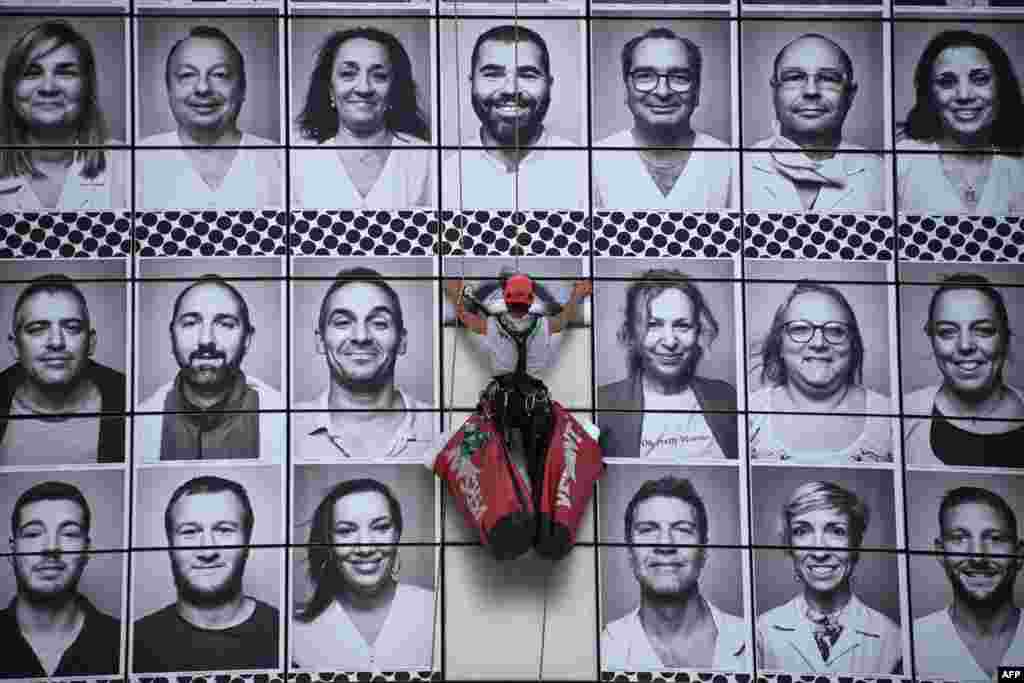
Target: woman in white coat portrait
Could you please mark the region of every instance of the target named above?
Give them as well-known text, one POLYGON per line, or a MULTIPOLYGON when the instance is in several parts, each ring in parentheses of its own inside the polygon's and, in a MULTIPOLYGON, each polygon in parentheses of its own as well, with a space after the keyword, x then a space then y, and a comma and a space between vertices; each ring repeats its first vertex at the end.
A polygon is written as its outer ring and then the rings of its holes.
POLYGON ((320 149, 298 149, 293 152, 293 200, 298 207, 324 209, 400 209, 431 204, 433 155, 427 147, 430 134, 427 119, 418 102, 412 64, 408 52, 396 36, 376 28, 360 27, 331 33, 318 50, 303 109, 297 120, 302 137, 320 144, 320 149))

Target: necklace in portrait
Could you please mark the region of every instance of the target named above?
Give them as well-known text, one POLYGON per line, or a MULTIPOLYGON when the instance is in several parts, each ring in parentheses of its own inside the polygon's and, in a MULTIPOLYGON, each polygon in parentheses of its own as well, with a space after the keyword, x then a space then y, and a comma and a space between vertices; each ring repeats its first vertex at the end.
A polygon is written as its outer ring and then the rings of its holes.
POLYGON ((985 157, 984 162, 973 169, 971 164, 954 164, 947 155, 940 154, 939 156, 944 176, 957 190, 964 203, 974 208, 980 200, 980 189, 988 179, 992 156, 985 157))

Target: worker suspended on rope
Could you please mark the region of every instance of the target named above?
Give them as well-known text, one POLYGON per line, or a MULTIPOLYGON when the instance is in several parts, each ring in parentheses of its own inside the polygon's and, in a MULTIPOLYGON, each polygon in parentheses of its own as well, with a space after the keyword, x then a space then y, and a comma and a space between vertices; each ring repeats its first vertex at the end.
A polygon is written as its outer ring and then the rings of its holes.
POLYGON ((593 291, 590 281, 577 281, 567 302, 556 315, 541 315, 530 310, 535 300, 534 283, 527 275, 515 274, 506 279, 503 286, 504 312, 490 314, 461 281, 448 281, 445 288, 455 307, 456 316, 471 332, 483 336, 495 376, 481 394, 476 412, 446 444, 434 462, 434 471, 443 478, 471 523, 478 528, 482 540, 499 559, 515 558, 532 546, 543 555, 557 560, 569 552, 594 483, 603 470, 594 425, 584 426, 552 398, 545 384, 533 374, 546 371, 552 362, 551 336, 562 332, 577 315, 579 304, 593 291), (513 450, 522 454, 526 469, 517 467, 510 456, 513 450), (467 303, 473 301, 481 314, 468 310, 467 303))

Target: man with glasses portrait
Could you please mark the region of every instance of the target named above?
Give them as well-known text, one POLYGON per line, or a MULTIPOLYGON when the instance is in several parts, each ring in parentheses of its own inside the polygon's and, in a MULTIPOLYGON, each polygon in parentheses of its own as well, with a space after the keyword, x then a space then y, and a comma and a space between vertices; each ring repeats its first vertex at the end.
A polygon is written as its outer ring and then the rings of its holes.
POLYGON ((692 41, 667 28, 657 27, 633 38, 623 46, 621 58, 627 105, 633 115, 634 125, 599 142, 597 147, 630 148, 623 151, 594 151, 594 201, 597 208, 669 210, 723 208, 734 206, 731 155, 709 150, 728 147, 725 142, 691 128, 691 119, 700 101, 702 58, 700 48, 692 41))
POLYGON ((754 144, 755 148, 768 150, 767 154, 747 154, 745 163, 744 207, 750 209, 797 211, 856 211, 885 209, 882 160, 876 155, 862 152, 863 148, 843 140, 843 126, 858 90, 852 61, 846 51, 833 40, 821 34, 804 34, 786 45, 775 57, 771 85, 776 118, 773 124, 773 136, 754 144))

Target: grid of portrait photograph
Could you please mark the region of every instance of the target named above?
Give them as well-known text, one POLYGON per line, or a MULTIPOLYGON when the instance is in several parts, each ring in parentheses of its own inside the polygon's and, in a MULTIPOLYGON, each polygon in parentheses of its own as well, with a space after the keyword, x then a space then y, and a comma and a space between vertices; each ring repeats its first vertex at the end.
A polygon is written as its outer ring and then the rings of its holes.
MULTIPOLYGON (((0 679, 88 681, 536 680, 989 683, 1003 666, 1024 666, 1024 441, 1024 2, 1015 0, 61 0, 0 1, 0 321, 9 355, 0 366, 0 524, 10 524, 0 570, 0 679), (481 405, 492 377, 523 370, 543 382, 556 402, 597 436, 605 466, 579 521, 571 553, 554 562, 535 551, 502 561, 454 497, 438 458, 481 405), (506 285, 518 274, 532 279, 529 344, 515 347, 506 285)), ((537 487, 518 459, 534 438, 519 432, 508 441, 509 469, 537 487)))

